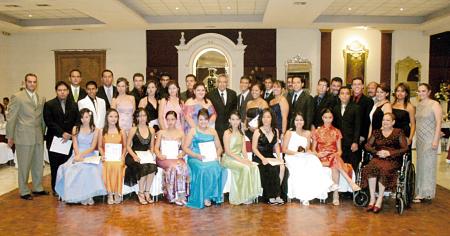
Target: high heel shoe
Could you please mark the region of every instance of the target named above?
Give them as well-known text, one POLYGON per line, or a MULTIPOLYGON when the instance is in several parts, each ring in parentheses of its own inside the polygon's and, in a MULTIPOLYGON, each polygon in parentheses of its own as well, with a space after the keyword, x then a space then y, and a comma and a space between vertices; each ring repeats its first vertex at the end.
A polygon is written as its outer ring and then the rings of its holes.
POLYGON ((144 192, 145 199, 147 202, 151 204, 155 202, 154 201, 152 197, 151 197, 149 192, 147 191, 144 192))
POLYGON ((139 203, 143 205, 149 204, 148 203, 146 200, 143 192, 139 192, 137 196, 138 196, 139 203))
POLYGON ((114 204, 120 204, 122 201, 122 196, 118 194, 114 194, 114 204))
POLYGON ((339 194, 336 192, 334 192, 333 195, 333 199, 332 203, 334 206, 338 206, 340 205, 339 198, 339 194))
POLYGON ((361 187, 353 183, 351 186, 353 192, 360 191, 361 189, 361 187))
POLYGON ((382 206, 379 207, 375 206, 373 208, 373 212, 377 214, 378 213, 382 210, 382 206))
POLYGON ((109 195, 108 193, 107 200, 107 204, 110 205, 114 204, 113 194, 112 196, 111 192, 109 195))
POLYGON ((370 203, 367 208, 364 210, 367 212, 373 211, 375 206, 374 205, 370 205, 370 203))

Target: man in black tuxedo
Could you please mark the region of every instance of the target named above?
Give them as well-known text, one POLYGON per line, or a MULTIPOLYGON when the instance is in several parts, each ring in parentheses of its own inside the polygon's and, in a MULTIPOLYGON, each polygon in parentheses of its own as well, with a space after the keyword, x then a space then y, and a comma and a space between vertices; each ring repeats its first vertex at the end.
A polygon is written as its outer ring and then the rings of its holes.
POLYGON ((70 71, 69 76, 70 85, 69 92, 69 98, 76 103, 80 100, 87 96, 85 89, 80 86, 82 79, 81 71, 77 69, 74 69, 70 71))
POLYGON ((159 99, 166 98, 168 95, 168 88, 167 86, 170 80, 172 79, 169 73, 165 72, 161 74, 159 80, 159 87, 157 93, 157 99, 159 99))
POLYGON ((340 88, 342 87, 343 82, 342 78, 338 77, 333 77, 331 81, 330 88, 330 94, 331 94, 333 99, 336 105, 339 101, 339 96, 338 98, 340 88))
POLYGON ((246 109, 248 101, 252 100, 252 97, 250 93, 251 82, 249 77, 245 76, 242 76, 240 80, 240 89, 241 93, 238 95, 237 108, 238 111, 241 117, 242 122, 246 117, 246 109))
POLYGON ((268 104, 270 103, 270 102, 274 97, 272 90, 273 82, 274 82, 273 79, 272 75, 268 74, 267 74, 264 79, 264 82, 265 90, 263 94, 264 101, 265 99, 268 104))
POLYGON ((299 111, 303 114, 305 124, 304 125, 304 129, 310 130, 313 122, 314 110, 313 97, 306 92, 302 90, 305 83, 304 79, 298 76, 293 76, 293 90, 292 94, 288 95, 287 99, 289 103, 289 114, 288 118, 289 128, 295 128, 294 123, 295 113, 299 111))
POLYGON ((361 118, 360 127, 360 144, 365 143, 367 141, 369 129, 371 123, 370 118, 370 113, 374 104, 373 100, 363 94, 364 88, 364 83, 362 78, 361 77, 357 77, 352 80, 352 86, 353 96, 351 100, 360 107, 360 120, 361 118))
POLYGON ((342 158, 345 163, 351 164, 354 170, 356 170, 361 159, 361 156, 358 151, 360 135, 360 107, 351 101, 351 89, 348 87, 341 87, 339 91, 339 102, 334 106, 333 111, 334 118, 333 121, 333 125, 341 131, 343 137, 342 142, 342 152, 343 150, 342 158))
POLYGON ((113 72, 107 69, 102 72, 102 83, 103 85, 98 88, 97 97, 99 97, 105 100, 106 108, 106 110, 110 109, 110 104, 111 106, 112 99, 118 95, 117 89, 113 84, 114 77, 113 76, 113 72))
POLYGON ((225 131, 229 126, 229 122, 228 120, 232 112, 236 110, 237 106, 237 99, 236 92, 232 90, 227 88, 228 82, 228 76, 224 74, 220 74, 217 79, 217 88, 208 93, 208 97, 211 101, 217 113, 217 117, 215 123, 215 129, 217 130, 220 140, 223 146, 223 135, 225 131))
POLYGON ((135 99, 136 109, 138 106, 140 101, 144 96, 145 98, 145 92, 144 79, 144 75, 140 73, 135 73, 133 76, 133 89, 130 93, 135 99))
POLYGON ((319 94, 315 96, 313 100, 314 108, 314 119, 313 124, 315 128, 317 128, 323 124, 321 111, 326 108, 332 109, 335 105, 336 104, 332 94, 329 93, 329 82, 326 78, 322 78, 318 80, 317 89, 317 94, 319 94))
POLYGON ((51 169, 51 183, 54 194, 55 194, 55 183, 59 166, 67 161, 71 155, 72 150, 67 155, 49 151, 53 140, 56 137, 62 138, 64 143, 72 139, 72 130, 76 122, 80 122, 80 117, 77 104, 70 99, 68 99, 69 89, 69 85, 62 81, 56 83, 55 89, 57 96, 53 99, 45 103, 43 113, 44 120, 47 127, 47 133, 45 137, 51 169))

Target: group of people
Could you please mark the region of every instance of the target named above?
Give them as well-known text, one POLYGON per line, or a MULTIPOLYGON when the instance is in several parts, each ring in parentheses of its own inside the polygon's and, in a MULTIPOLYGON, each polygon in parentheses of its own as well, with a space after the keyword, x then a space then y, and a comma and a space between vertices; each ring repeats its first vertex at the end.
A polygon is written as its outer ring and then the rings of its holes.
POLYGON ((187 90, 181 93, 177 82, 164 73, 158 81, 151 80, 144 83, 144 76, 138 73, 133 76, 133 91, 129 91, 129 81, 125 78, 118 78, 114 87, 113 71, 105 70, 101 74, 102 86, 98 87, 95 81, 86 82, 86 89, 81 88, 81 72, 75 68, 69 75, 70 85, 62 81, 55 83, 56 98, 46 102, 36 92, 37 76, 31 73, 25 76, 26 89, 13 95, 8 110, 7 136, 9 146, 15 144, 19 169, 19 187, 21 198, 29 200, 33 198, 26 182, 31 168, 33 180, 33 195, 47 195, 41 184, 44 129, 48 127, 45 138, 49 155, 53 193, 65 202, 92 205, 94 196, 107 195, 108 205, 122 202, 123 185, 138 186, 137 200, 144 205, 153 202, 150 189, 158 167, 163 170, 164 192, 169 202, 195 208, 202 208, 223 202, 223 191, 226 180, 230 179, 230 204, 252 204, 260 195, 265 202, 274 205, 284 204, 287 198, 297 198, 306 206, 313 199, 326 199, 329 191, 333 192, 333 205, 339 205, 339 184, 341 176, 354 192, 369 186, 371 195, 368 211, 378 212, 381 208, 383 192, 395 188, 397 171, 400 167, 402 154, 410 152, 413 136, 417 138, 417 173, 416 202, 435 197, 436 150, 439 140, 441 116, 440 106, 430 98, 431 88, 426 84, 420 84, 418 94, 420 101, 417 109, 411 104, 409 87, 403 83, 398 84, 393 92, 394 102, 390 102, 390 89, 384 84, 369 83, 368 96, 364 95, 364 82, 362 78, 354 78, 350 86, 343 86, 342 78, 336 77, 329 82, 325 77, 318 81, 316 97, 312 97, 304 87, 304 78, 298 76, 288 77, 285 84, 267 75, 262 84, 243 76, 240 80, 240 94, 228 88, 229 77, 223 74, 217 77, 217 89, 210 90, 192 74, 185 77, 187 90), (363 170, 364 181, 360 187, 351 180, 361 158, 363 149, 373 154, 373 158, 363 170), (57 153, 51 148, 57 137, 62 143, 72 141, 70 154, 57 153), (101 156, 101 162, 93 165, 90 158, 101 156), (155 157, 154 161, 144 161, 148 154, 155 157), (375 190, 377 181, 380 197, 376 199, 375 190), (121 157, 114 161, 109 160, 116 155, 121 157), (232 176, 227 176, 228 168, 232 176))

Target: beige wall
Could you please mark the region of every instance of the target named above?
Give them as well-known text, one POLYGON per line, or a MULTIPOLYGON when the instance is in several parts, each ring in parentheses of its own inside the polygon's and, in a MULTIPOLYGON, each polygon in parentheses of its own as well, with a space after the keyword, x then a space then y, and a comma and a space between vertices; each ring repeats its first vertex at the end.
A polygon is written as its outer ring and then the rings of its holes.
MULTIPOLYGON (((0 85, 0 97, 8 96, 19 88, 24 75, 29 72, 35 72, 39 77, 39 92, 49 98, 54 97, 54 82, 55 70, 53 50, 62 49, 107 49, 107 68, 113 70, 116 78, 122 76, 130 79, 134 72, 145 73, 146 63, 146 43, 145 30, 137 30, 133 31, 83 32, 57 33, 20 33, 9 36, 0 35, 0 85)), ((312 93, 315 94, 315 88, 320 75, 320 31, 316 29, 277 29, 277 79, 284 79, 285 73, 285 61, 298 54, 309 59, 312 64, 312 93)), ((332 31, 331 76, 344 76, 344 60, 342 52, 346 45, 354 39, 360 40, 369 50, 369 55, 367 63, 367 71, 368 81, 380 81, 380 54, 381 34, 379 30, 371 29, 366 30, 360 29, 337 29, 332 31)), ((428 81, 429 45, 429 36, 417 31, 393 31, 392 70, 392 82, 395 78, 395 62, 407 56, 418 59, 422 64, 422 75, 423 81, 428 81)))
POLYGON ((84 32, 56 33, 23 33, 13 34, 7 37, 10 43, 5 65, 6 69, 5 76, 0 77, 1 85, 8 84, 8 86, 1 86, 0 96, 10 95, 20 87, 24 75, 29 72, 37 73, 39 79, 38 92, 48 98, 54 97, 55 65, 53 50, 66 49, 107 49, 106 62, 106 67, 112 70, 116 78, 121 77, 131 78, 135 72, 145 73, 146 63, 146 49, 145 30, 140 30, 136 31, 84 32))

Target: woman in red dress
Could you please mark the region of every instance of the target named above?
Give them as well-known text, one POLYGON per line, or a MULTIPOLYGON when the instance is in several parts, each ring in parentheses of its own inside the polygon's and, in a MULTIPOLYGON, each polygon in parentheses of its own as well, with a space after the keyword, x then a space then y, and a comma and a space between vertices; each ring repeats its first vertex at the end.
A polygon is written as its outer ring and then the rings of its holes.
POLYGON ((323 125, 313 131, 312 135, 313 141, 312 149, 315 154, 321 161, 323 166, 330 167, 332 170, 332 178, 334 183, 330 189, 333 193, 333 205, 339 205, 339 199, 338 188, 340 173, 344 178, 351 186, 353 191, 357 191, 362 189, 352 181, 351 177, 352 170, 351 166, 344 163, 341 158, 342 152, 341 144, 342 134, 338 129, 332 126, 333 116, 331 110, 327 108, 322 111, 322 115, 323 125))
POLYGON ((370 201, 366 211, 378 213, 381 209, 385 189, 390 190, 395 189, 397 181, 397 171, 401 168, 402 162, 402 157, 408 150, 408 146, 406 138, 401 129, 393 128, 395 121, 395 116, 391 113, 387 113, 383 115, 382 128, 374 131, 365 146, 367 151, 373 154, 373 157, 367 165, 362 169, 362 187, 366 187, 369 186, 370 194, 370 201), (376 201, 375 194, 377 179, 378 179, 379 198, 376 201))

